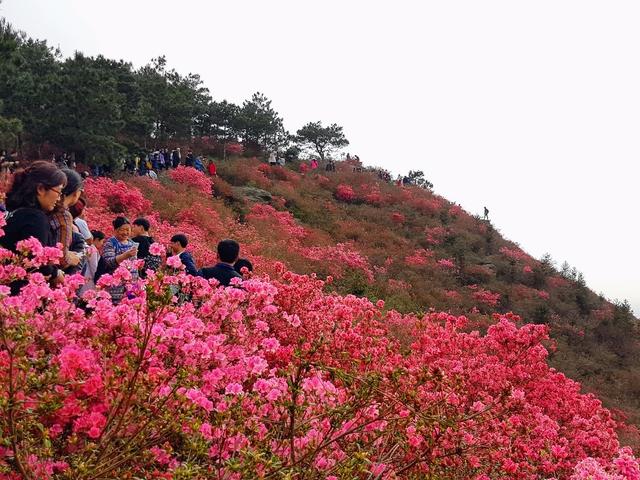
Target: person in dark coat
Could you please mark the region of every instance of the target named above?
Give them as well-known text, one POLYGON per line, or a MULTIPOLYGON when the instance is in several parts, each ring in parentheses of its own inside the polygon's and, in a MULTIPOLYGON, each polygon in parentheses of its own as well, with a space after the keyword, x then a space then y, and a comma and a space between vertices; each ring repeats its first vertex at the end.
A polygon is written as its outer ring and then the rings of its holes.
POLYGON ((242 268, 247 268, 248 272, 252 272, 253 270, 253 266, 251 262, 247 259, 245 258, 239 258, 234 264, 234 270, 240 274, 242 275, 242 268))
POLYGON ((188 150, 187 157, 186 155, 185 162, 185 166, 190 167, 194 167, 195 158, 193 153, 192 150, 188 150))
MULTIPOLYGON (((4 230, 4 235, 0 239, 1 246, 16 253, 16 246, 18 242, 33 237, 38 240, 43 246, 54 247, 56 243, 48 215, 55 207, 59 200, 66 185, 67 177, 55 164, 45 161, 36 161, 27 167, 16 172, 6 196, 6 206, 8 213, 4 230)), ((38 270, 43 274, 53 280, 64 277, 62 273, 55 265, 45 265, 38 270)), ((12 283, 10 287, 13 295, 17 294, 22 286, 26 285, 27 281, 21 280, 12 283)))
POLYGON ((155 255, 151 255, 150 250, 151 245, 156 242, 150 234, 150 222, 145 217, 139 217, 134 220, 132 224, 132 232, 133 236, 132 241, 138 243, 138 249, 137 258, 145 261, 144 264, 139 273, 141 278, 146 278, 146 272, 148 269, 155 271, 160 267, 162 260, 160 256, 155 255))
POLYGON ((172 151, 172 164, 173 168, 177 168, 181 162, 181 155, 180 150, 178 147, 177 149, 172 151))
POLYGON ((203 268, 200 272, 201 276, 206 279, 214 278, 219 281, 221 285, 227 287, 233 278, 237 278, 242 279, 242 275, 234 269, 234 265, 238 259, 240 248, 239 244, 235 240, 226 239, 218 243, 217 250, 218 262, 215 266, 203 268))
POLYGON ((186 251, 186 248, 189 242, 185 234, 176 234, 171 239, 170 247, 173 255, 178 255, 182 263, 185 267, 186 273, 193 276, 200 276, 194 260, 190 252, 186 251))

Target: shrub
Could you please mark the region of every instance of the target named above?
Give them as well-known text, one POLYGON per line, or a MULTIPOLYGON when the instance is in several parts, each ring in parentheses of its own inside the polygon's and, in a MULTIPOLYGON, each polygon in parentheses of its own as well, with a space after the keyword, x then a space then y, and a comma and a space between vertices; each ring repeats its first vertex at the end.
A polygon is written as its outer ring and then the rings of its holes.
POLYGON ((349 203, 354 201, 356 197, 352 187, 348 185, 341 184, 336 188, 335 195, 336 199, 345 202, 349 203))
POLYGON ((211 179, 202 172, 199 171, 192 167, 178 166, 177 168, 169 170, 169 177, 175 182, 186 186, 198 192, 204 193, 206 195, 211 195, 213 191, 213 185, 211 179))

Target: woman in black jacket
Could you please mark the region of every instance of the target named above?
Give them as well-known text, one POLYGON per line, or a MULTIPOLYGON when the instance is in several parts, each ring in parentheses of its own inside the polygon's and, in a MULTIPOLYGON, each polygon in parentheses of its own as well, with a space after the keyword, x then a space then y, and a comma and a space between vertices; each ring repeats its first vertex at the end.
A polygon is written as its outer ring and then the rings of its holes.
MULTIPOLYGON (((66 184, 66 175, 52 163, 44 161, 36 161, 26 168, 17 171, 14 175, 12 184, 6 195, 6 206, 8 213, 4 230, 4 236, 0 238, 0 245, 9 250, 16 252, 16 245, 19 241, 34 237, 44 246, 56 246, 48 215, 55 207, 66 184)), ((58 275, 58 268, 52 265, 46 265, 39 270, 44 274, 54 280, 58 275)), ((16 294, 27 281, 20 281, 11 283, 12 294, 16 294)))

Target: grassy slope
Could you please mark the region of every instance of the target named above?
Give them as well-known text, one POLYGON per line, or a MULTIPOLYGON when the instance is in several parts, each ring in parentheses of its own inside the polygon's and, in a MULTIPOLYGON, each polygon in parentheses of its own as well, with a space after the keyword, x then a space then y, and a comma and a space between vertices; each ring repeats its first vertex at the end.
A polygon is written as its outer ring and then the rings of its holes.
MULTIPOLYGON (((307 231, 301 242, 302 248, 347 243, 369 260, 375 279, 370 282, 359 268, 345 268, 332 285, 337 291, 384 299, 389 307, 404 311, 443 310, 468 315, 477 327, 482 328, 491 323, 491 313, 512 311, 522 317, 524 322, 547 323, 558 348, 551 358, 552 364, 567 375, 583 383, 587 390, 596 392, 607 406, 627 411, 633 424, 640 424, 640 361, 637 322, 624 308, 612 304, 577 282, 570 274, 562 275, 551 266, 529 257, 513 243, 503 238, 491 224, 457 209, 451 202, 421 189, 400 187, 381 182, 374 173, 357 173, 344 164, 337 172, 301 175, 289 169, 267 169, 255 160, 240 159, 220 163, 215 188, 218 199, 214 203, 223 216, 233 216, 251 226, 257 238, 251 249, 252 254, 284 261, 295 271, 328 275, 333 259, 310 261, 277 241, 278 234, 273 227, 251 219, 250 211, 253 203, 234 187, 258 187, 273 194, 272 205, 282 211, 289 211, 307 231), (339 184, 350 185, 357 196, 352 202, 339 201, 334 195, 339 184), (423 249, 430 253, 425 263, 407 257, 423 249), (483 299, 482 290, 500 294, 497 305, 483 299), (441 259, 451 260, 456 267, 447 269, 436 262, 441 259)), ((151 197, 159 211, 170 209, 164 198, 151 197)))

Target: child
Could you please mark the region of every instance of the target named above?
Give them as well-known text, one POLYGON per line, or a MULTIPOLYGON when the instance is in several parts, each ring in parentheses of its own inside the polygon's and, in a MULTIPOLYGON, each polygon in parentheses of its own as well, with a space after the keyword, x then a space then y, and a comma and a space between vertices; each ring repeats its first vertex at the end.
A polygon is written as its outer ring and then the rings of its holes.
POLYGON ((105 241, 105 235, 102 231, 96 230, 92 230, 91 232, 93 239, 92 245, 89 245, 86 251, 86 261, 82 272, 85 282, 81 288, 79 294, 81 297, 84 292, 95 289, 95 284, 94 279, 98 264, 105 241))

